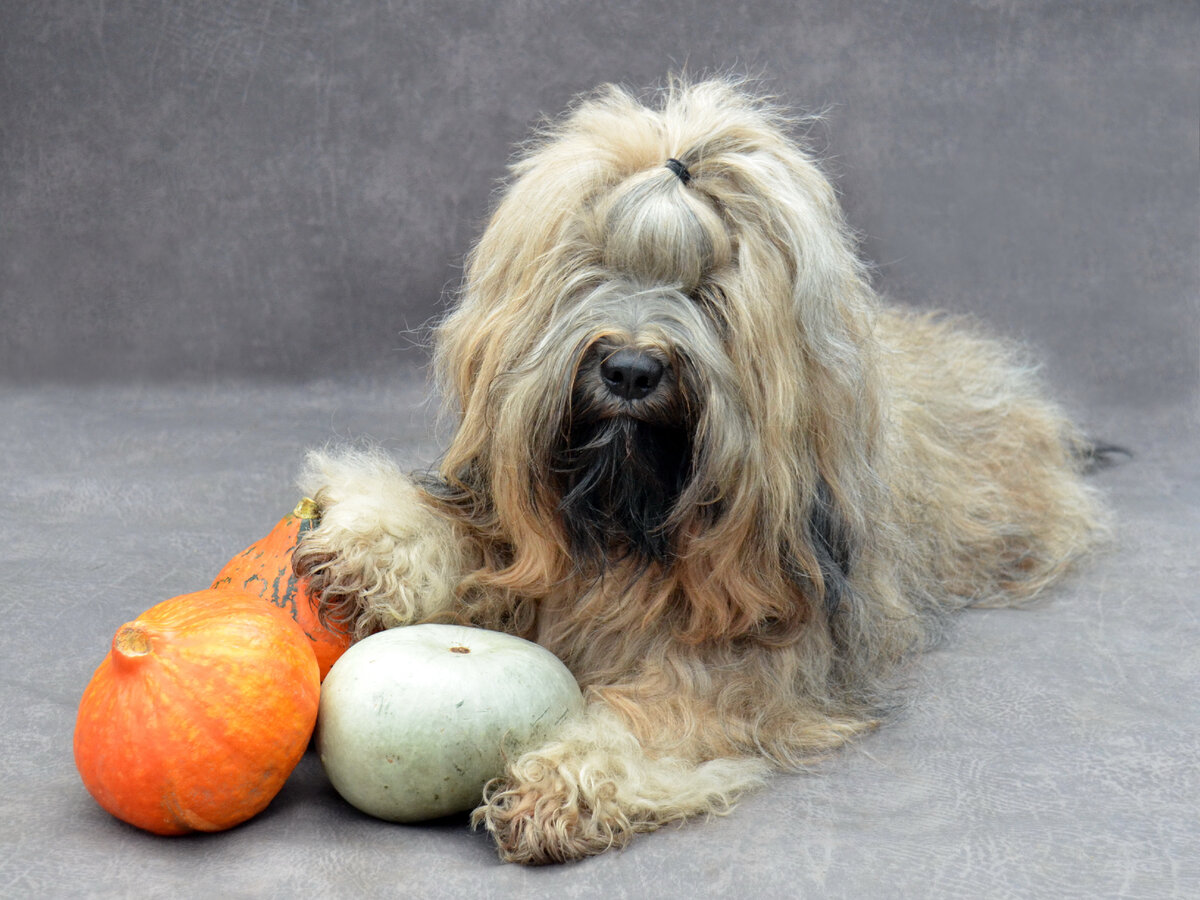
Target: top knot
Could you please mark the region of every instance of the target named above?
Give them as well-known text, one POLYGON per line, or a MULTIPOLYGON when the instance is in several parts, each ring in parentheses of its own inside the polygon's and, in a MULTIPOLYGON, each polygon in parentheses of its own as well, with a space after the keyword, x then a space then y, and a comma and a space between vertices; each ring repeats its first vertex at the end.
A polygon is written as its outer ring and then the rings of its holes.
POLYGON ((590 210, 591 240, 603 249, 603 265, 645 282, 676 285, 686 293, 694 290, 709 271, 728 264, 734 254, 725 223, 707 194, 701 191, 678 189, 681 183, 686 187, 690 174, 677 159, 666 165, 680 181, 664 176, 660 168, 648 168, 633 173, 617 184, 590 210))

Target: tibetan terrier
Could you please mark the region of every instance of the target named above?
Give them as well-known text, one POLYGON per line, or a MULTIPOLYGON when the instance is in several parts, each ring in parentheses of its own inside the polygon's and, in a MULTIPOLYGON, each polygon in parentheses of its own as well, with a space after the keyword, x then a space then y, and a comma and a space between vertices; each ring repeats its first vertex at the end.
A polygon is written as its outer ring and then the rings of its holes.
POLYGON ((526 636, 555 652, 576 676, 588 700, 586 714, 517 759, 482 795, 473 820, 491 831, 505 859, 537 863, 577 858, 624 844, 635 834, 695 815, 725 811, 771 770, 791 770, 874 726, 887 708, 898 661, 936 636, 947 613, 967 605, 1020 604, 1057 578, 1104 533, 1104 510, 1080 476, 1095 451, 1042 391, 1026 359, 959 320, 880 305, 830 183, 792 138, 783 113, 736 82, 673 83, 647 106, 622 89, 606 87, 582 100, 527 144, 468 263, 461 294, 435 333, 435 367, 456 410, 457 429, 435 473, 406 475, 378 453, 313 454, 301 487, 317 499, 323 516, 294 559, 326 619, 345 623, 357 635, 428 620, 456 620, 526 636))

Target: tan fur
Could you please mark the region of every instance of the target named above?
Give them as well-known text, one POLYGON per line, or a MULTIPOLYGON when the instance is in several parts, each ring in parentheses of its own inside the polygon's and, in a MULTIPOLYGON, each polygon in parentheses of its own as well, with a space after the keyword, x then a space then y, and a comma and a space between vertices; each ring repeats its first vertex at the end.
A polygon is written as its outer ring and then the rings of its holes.
POLYGON ((435 482, 413 482, 381 458, 314 456, 304 488, 317 492, 324 518, 297 555, 297 569, 313 578, 326 614, 351 620, 359 632, 446 617, 514 632, 545 644, 567 663, 590 698, 589 713, 551 743, 516 760, 474 815, 494 835, 505 859, 542 863, 596 853, 669 821, 728 810, 739 792, 760 783, 767 766, 792 769, 872 726, 888 704, 888 682, 901 658, 935 638, 944 613, 964 605, 1023 602, 1059 575, 1103 534, 1105 514, 1079 475, 1083 438, 1044 394, 1020 354, 947 319, 882 307, 869 286, 831 185, 787 134, 788 122, 771 106, 732 82, 674 83, 650 106, 613 87, 587 98, 530 143, 469 262, 462 296, 436 333, 436 368, 461 417, 435 482), (550 455, 588 382, 587 349, 607 343, 654 352, 678 381, 660 419, 687 421, 694 437, 691 476, 665 522, 673 542, 669 558, 645 560, 615 550, 601 567, 582 563, 563 522, 550 455), (814 522, 826 523, 849 554, 844 580, 833 569, 814 522), (689 183, 664 166, 670 157, 687 166, 689 183))

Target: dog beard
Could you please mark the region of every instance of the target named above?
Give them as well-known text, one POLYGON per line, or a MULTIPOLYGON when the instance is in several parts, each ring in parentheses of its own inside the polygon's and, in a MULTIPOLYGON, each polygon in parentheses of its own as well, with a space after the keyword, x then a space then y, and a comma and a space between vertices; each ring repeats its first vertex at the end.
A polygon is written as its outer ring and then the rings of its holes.
POLYGON ((672 553, 671 516, 693 474, 693 444, 690 427, 682 423, 657 421, 626 414, 597 417, 585 415, 570 418, 549 464, 559 498, 558 509, 570 546, 580 561, 602 565, 634 555, 647 562, 669 563, 672 553))

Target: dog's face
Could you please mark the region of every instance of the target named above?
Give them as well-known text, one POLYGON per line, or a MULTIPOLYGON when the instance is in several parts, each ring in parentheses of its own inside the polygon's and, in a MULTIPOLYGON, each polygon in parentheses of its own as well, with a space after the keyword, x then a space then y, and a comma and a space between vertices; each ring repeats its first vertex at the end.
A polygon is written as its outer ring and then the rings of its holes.
POLYGON ((511 183, 469 261, 464 295, 437 333, 437 369, 461 405, 462 422, 443 464, 443 478, 470 497, 471 513, 509 547, 504 565, 525 584, 634 557, 665 569, 704 557, 708 565, 760 570, 821 593, 832 572, 828 536, 814 536, 813 523, 823 518, 849 533, 847 485, 865 482, 844 468, 867 462, 877 415, 866 387, 873 376, 861 348, 870 330, 872 301, 829 183, 783 133, 773 113, 723 83, 675 87, 655 110, 614 89, 580 105, 515 164, 511 183))
POLYGON ((559 498, 559 514, 573 553, 596 563, 627 552, 665 563, 679 544, 675 533, 698 500, 688 492, 696 486, 704 443, 698 432, 705 421, 710 375, 729 364, 710 325, 689 297, 667 287, 641 287, 617 279, 578 299, 578 316, 565 316, 546 334, 550 340, 561 339, 575 350, 564 362, 572 383, 555 432, 546 436, 541 478, 559 498))

